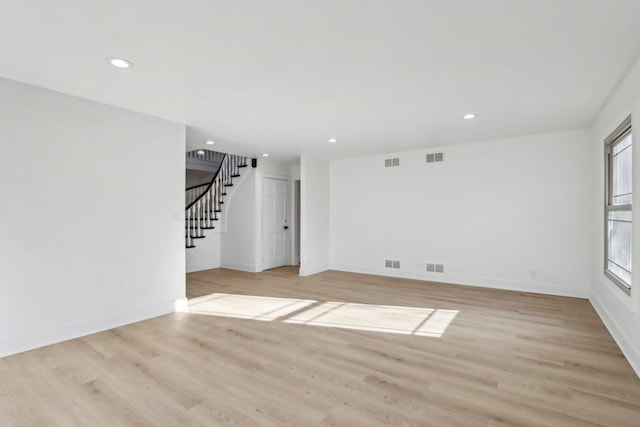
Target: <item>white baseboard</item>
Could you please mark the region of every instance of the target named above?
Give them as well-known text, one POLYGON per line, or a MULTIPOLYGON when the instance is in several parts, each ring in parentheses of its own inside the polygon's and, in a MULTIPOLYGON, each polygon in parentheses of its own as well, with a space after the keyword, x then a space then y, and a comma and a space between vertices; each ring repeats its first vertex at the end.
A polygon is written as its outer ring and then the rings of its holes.
POLYGON ((189 273, 206 270, 213 269, 221 267, 220 263, 214 262, 210 262, 206 263, 201 263, 197 264, 189 265, 186 266, 186 272, 189 273))
POLYGON ((113 314, 104 317, 56 327, 28 335, 13 337, 0 341, 0 358, 30 350, 65 341, 148 319, 175 312, 182 299, 178 299, 159 303, 152 306, 142 308, 122 313, 113 314))
POLYGON ((187 297, 176 300, 174 304, 174 311, 177 312, 184 312, 188 306, 188 300, 187 297))
POLYGON ((329 265, 327 264, 323 264, 321 265, 301 265, 299 271, 299 275, 302 276, 307 276, 319 273, 325 271, 329 269, 329 265))
POLYGON ((412 271, 404 271, 400 269, 392 269, 347 265, 333 265, 330 269, 349 272, 411 279, 480 287, 536 293, 559 296, 564 296, 588 299, 589 295, 589 289, 577 287, 546 283, 537 281, 528 282, 480 277, 469 276, 438 273, 432 273, 412 271))
POLYGON ((598 300, 596 296, 592 294, 590 300, 592 305, 603 322, 605 326, 618 345, 638 377, 640 377, 640 351, 628 337, 610 313, 598 300))
POLYGON ((222 262, 221 267, 236 270, 255 273, 260 271, 256 266, 248 264, 232 263, 226 262, 222 262))

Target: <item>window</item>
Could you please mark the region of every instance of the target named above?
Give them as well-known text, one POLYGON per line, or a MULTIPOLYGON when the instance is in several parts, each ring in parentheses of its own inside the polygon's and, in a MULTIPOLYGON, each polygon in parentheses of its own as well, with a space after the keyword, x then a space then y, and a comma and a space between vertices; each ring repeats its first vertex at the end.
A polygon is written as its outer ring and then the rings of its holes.
POLYGON ((631 119, 630 115, 605 141, 605 175, 606 179, 605 216, 605 274, 619 287, 629 295, 631 288, 632 267, 631 263, 632 255, 632 145, 631 119))

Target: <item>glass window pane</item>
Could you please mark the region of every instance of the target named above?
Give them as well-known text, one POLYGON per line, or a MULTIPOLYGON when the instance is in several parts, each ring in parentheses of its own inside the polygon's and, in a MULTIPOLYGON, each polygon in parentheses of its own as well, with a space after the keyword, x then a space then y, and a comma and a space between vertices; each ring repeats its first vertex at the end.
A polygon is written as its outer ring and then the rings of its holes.
POLYGON ((611 202, 615 205, 628 204, 632 204, 632 158, 631 135, 627 135, 623 140, 612 147, 611 177, 612 181, 611 189, 612 193, 612 198, 611 202))
POLYGON ((623 121, 605 141, 607 145, 606 156, 608 172, 606 176, 607 199, 605 205, 606 211, 605 272, 618 279, 613 281, 624 289, 624 283, 630 290, 632 271, 631 261, 632 255, 632 213, 631 209, 633 182, 632 172, 633 166, 631 115, 623 121))
POLYGON ((618 142, 617 141, 613 147, 612 146, 612 151, 614 155, 617 154, 622 151, 631 146, 632 142, 632 134, 630 133, 627 135, 622 139, 618 142))
POLYGON ((610 211, 608 214, 608 256, 607 269, 626 283, 630 285, 631 281, 631 211, 610 211))
POLYGON ((629 287, 631 286, 631 273, 621 268, 613 262, 609 261, 608 264, 608 271, 614 275, 629 287))

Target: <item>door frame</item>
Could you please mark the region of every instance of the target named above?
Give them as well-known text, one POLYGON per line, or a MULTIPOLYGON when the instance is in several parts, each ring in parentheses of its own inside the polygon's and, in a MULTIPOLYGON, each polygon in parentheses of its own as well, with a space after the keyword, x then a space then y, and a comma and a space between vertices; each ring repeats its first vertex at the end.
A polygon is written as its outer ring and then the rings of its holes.
MULTIPOLYGON (((290 225, 289 230, 292 235, 295 231, 292 216, 293 212, 292 199, 292 180, 289 175, 285 175, 266 172, 257 175, 256 208, 255 235, 256 239, 255 254, 258 268, 257 271, 264 271, 263 256, 263 236, 262 232, 263 224, 263 187, 264 179, 276 179, 286 181, 287 195, 287 220, 290 225)), ((288 239, 288 252, 287 257, 288 265, 292 265, 291 260, 293 256, 290 236, 288 239)))
POLYGON ((292 179, 291 192, 292 196, 291 199, 291 227, 292 231, 291 240, 291 258, 290 265, 300 265, 300 228, 299 224, 301 220, 301 179, 292 179))

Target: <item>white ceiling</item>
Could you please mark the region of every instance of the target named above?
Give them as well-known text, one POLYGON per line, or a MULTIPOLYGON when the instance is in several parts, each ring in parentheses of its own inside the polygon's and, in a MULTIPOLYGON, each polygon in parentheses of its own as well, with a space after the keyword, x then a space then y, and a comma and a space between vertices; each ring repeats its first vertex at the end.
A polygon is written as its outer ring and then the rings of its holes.
POLYGON ((588 126, 609 94, 640 53, 640 0, 224 0, 0 0, 0 76, 188 124, 188 148, 201 148, 203 139, 214 139, 218 150, 253 155, 268 151, 275 159, 287 159, 304 154, 333 159, 588 126), (123 71, 111 67, 104 58, 118 55, 134 61, 135 68, 123 71), (474 121, 462 121, 462 114, 471 111, 480 114, 474 121), (328 144, 330 136, 338 139, 337 144, 328 144))

